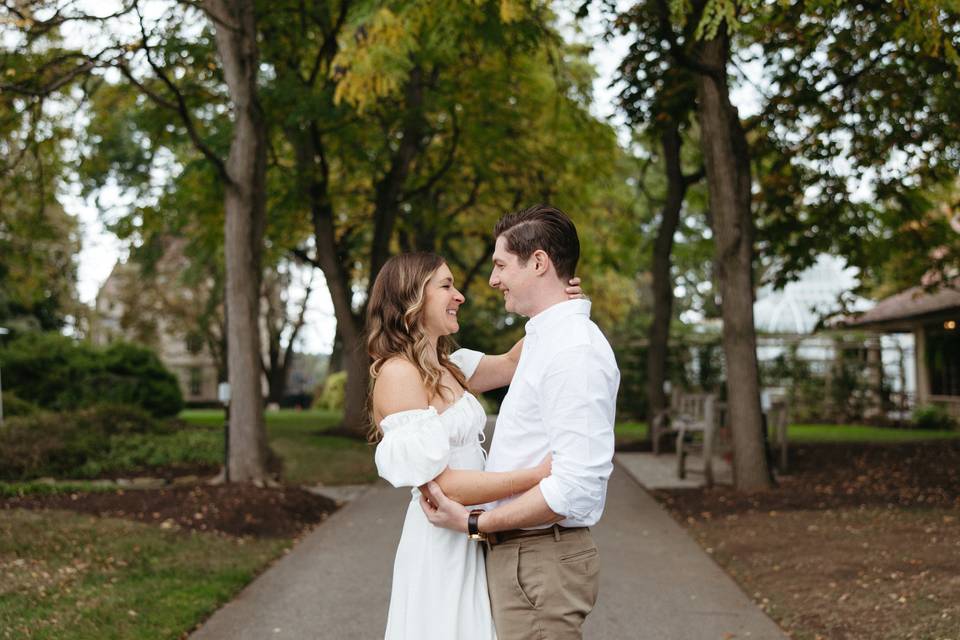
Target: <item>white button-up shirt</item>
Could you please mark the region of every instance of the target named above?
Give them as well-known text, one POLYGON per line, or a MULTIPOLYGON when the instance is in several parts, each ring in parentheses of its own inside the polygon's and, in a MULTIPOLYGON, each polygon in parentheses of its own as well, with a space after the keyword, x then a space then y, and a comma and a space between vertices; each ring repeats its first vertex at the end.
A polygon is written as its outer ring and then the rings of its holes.
MULTIPOLYGON (((552 473, 540 483, 540 489, 549 508, 565 518, 559 524, 572 527, 595 525, 603 511, 608 480, 613 468, 615 407, 620 375, 612 349, 602 332, 590 319, 590 301, 577 299, 556 304, 530 319, 526 325, 526 337, 517 369, 500 410, 486 467, 487 471, 508 471, 536 466, 548 453, 552 454, 552 473)), ((452 359, 472 374, 479 360, 479 353, 460 349, 452 359)), ((487 506, 493 507, 513 499, 509 498, 487 506)))

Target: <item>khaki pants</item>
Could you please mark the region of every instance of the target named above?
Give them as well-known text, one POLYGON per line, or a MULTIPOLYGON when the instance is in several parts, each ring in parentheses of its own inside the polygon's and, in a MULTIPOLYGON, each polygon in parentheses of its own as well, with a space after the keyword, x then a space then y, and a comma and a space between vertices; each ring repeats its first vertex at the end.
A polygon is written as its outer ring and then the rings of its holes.
POLYGON ((488 586, 498 640, 581 640, 582 624, 596 603, 599 586, 599 555, 588 528, 559 529, 552 528, 547 535, 512 538, 490 547, 486 559, 488 586))

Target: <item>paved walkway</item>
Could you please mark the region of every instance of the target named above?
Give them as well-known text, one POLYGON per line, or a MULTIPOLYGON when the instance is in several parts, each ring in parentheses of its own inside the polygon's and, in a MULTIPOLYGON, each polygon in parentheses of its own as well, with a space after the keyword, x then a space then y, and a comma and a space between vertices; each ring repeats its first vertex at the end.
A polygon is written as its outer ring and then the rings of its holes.
MULTIPOLYGON (((594 531, 601 555, 601 590, 598 604, 585 626, 586 640, 726 640, 735 639, 786 640, 785 636, 618 463, 610 483, 605 516, 594 531)), ((197 640, 240 640, 291 639, 369 640, 382 637, 389 597, 393 556, 398 539, 409 492, 378 483, 341 509, 218 612, 191 637, 197 640)))
MULTIPOLYGON (((647 489, 666 489, 702 487, 705 483, 704 464, 702 455, 696 453, 689 455, 685 466, 686 478, 680 479, 677 475, 677 456, 673 453, 665 453, 658 455, 651 453, 629 452, 631 453, 618 453, 616 457, 619 464, 626 469, 633 478, 647 489)), ((713 458, 713 471, 715 483, 721 485, 733 485, 733 476, 731 464, 718 455, 713 458)))

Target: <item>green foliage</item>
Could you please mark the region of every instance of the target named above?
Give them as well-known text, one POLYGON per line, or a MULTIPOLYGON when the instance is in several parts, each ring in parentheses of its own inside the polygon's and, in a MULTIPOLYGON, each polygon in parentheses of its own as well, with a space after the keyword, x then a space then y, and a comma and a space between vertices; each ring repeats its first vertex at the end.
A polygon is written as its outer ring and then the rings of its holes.
POLYGON ((773 91, 757 116, 746 123, 753 133, 752 152, 757 161, 760 249, 776 267, 767 273, 767 279, 782 284, 811 263, 819 252, 834 252, 863 268, 870 283, 882 285, 889 274, 898 280, 897 268, 882 268, 892 258, 898 265, 910 265, 901 276, 916 285, 925 260, 935 261, 929 253, 942 234, 922 233, 933 244, 922 247, 916 225, 926 226, 931 206, 921 200, 942 185, 953 185, 960 166, 960 146, 958 68, 950 43, 960 24, 960 14, 954 4, 922 1, 882 3, 861 12, 848 4, 824 0, 773 6, 753 12, 750 26, 741 33, 743 47, 760 46, 773 91), (869 186, 876 195, 865 199, 856 191, 869 186), (835 161, 842 156, 849 169, 840 168, 835 161))
POLYGON ((864 373, 864 353, 860 338, 837 337, 834 346, 837 356, 828 364, 830 371, 816 370, 809 362, 798 355, 799 345, 793 344, 775 358, 761 365, 762 386, 779 387, 786 391, 791 420, 802 423, 829 422, 852 423, 863 419, 867 406, 869 380, 864 373))
POLYGON ((116 484, 110 481, 51 482, 47 480, 11 482, 0 482, 0 498, 11 498, 27 496, 52 495, 58 495, 82 492, 88 493, 99 492, 109 492, 118 490, 116 484))
POLYGON ((313 408, 331 411, 342 411, 344 408, 347 371, 340 371, 332 373, 327 376, 321 392, 314 402, 313 408))
POLYGON ((152 468, 197 464, 217 464, 222 458, 222 439, 216 431, 188 429, 168 421, 159 421, 137 407, 121 405, 101 405, 96 407, 63 413, 41 412, 8 420, 0 431, 0 479, 16 481, 48 476, 64 478, 91 478, 106 474, 118 474, 152 468))
POLYGON ((39 407, 32 403, 22 399, 12 392, 4 390, 2 393, 2 400, 3 414, 5 418, 31 415, 39 411, 39 407))
MULTIPOLYGON (((0 325, 21 330, 52 330, 60 328, 80 312, 75 289, 77 274, 76 254, 79 250, 79 231, 76 219, 65 212, 57 199, 70 166, 66 160, 65 146, 75 134, 69 115, 77 110, 75 90, 80 79, 69 74, 77 65, 76 53, 64 47, 57 27, 51 24, 37 37, 27 36, 24 21, 15 19, 9 6, 1 10, 0 35, 5 43, 0 62, 3 86, 0 92, 0 222, 0 325)), ((16 8, 30 14, 32 10, 21 4, 16 8)))
POLYGON ((763 386, 780 386, 786 390, 791 419, 803 423, 820 421, 826 419, 824 392, 824 381, 819 377, 813 376, 809 362, 797 356, 798 346, 792 345, 772 360, 761 365, 761 380, 763 386))
MULTIPOLYGON (((947 223, 956 213, 956 176, 960 168, 958 61, 955 46, 960 14, 955 3, 918 0, 876 4, 865 8, 831 0, 759 3, 754 0, 669 0, 670 20, 661 20, 661 2, 636 2, 610 20, 620 32, 636 36, 620 68, 625 85, 620 101, 630 121, 644 133, 676 118, 686 127, 686 114, 697 104, 691 64, 683 59, 696 60, 698 40, 712 38, 725 28, 730 37, 730 68, 762 65, 759 84, 748 78, 758 94, 757 114, 744 119, 753 167, 760 279, 782 287, 826 251, 842 256, 861 269, 866 285, 880 295, 916 284, 928 269, 947 274, 960 264, 960 248, 947 223)), ((733 87, 741 80, 730 70, 723 70, 733 87)))
POLYGON ((67 410, 112 402, 139 406, 156 416, 173 416, 182 409, 183 401, 177 380, 162 364, 154 353, 142 347, 124 343, 115 343, 104 349, 98 349, 57 334, 22 334, 0 350, 5 386, 22 398, 50 410, 67 410))
POLYGON ((937 405, 927 405, 916 408, 913 413, 913 424, 915 428, 921 430, 950 431, 956 429, 957 425, 957 421, 944 407, 937 405))

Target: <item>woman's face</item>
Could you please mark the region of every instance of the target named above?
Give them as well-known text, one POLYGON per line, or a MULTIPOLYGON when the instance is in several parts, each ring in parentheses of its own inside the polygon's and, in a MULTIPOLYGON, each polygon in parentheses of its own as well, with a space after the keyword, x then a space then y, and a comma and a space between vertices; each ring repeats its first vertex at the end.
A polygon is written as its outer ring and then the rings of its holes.
POLYGON ((423 322, 425 331, 429 335, 438 337, 455 333, 459 330, 457 315, 459 308, 465 301, 464 296, 454 287, 452 273, 446 264, 442 264, 432 276, 426 287, 423 322))

